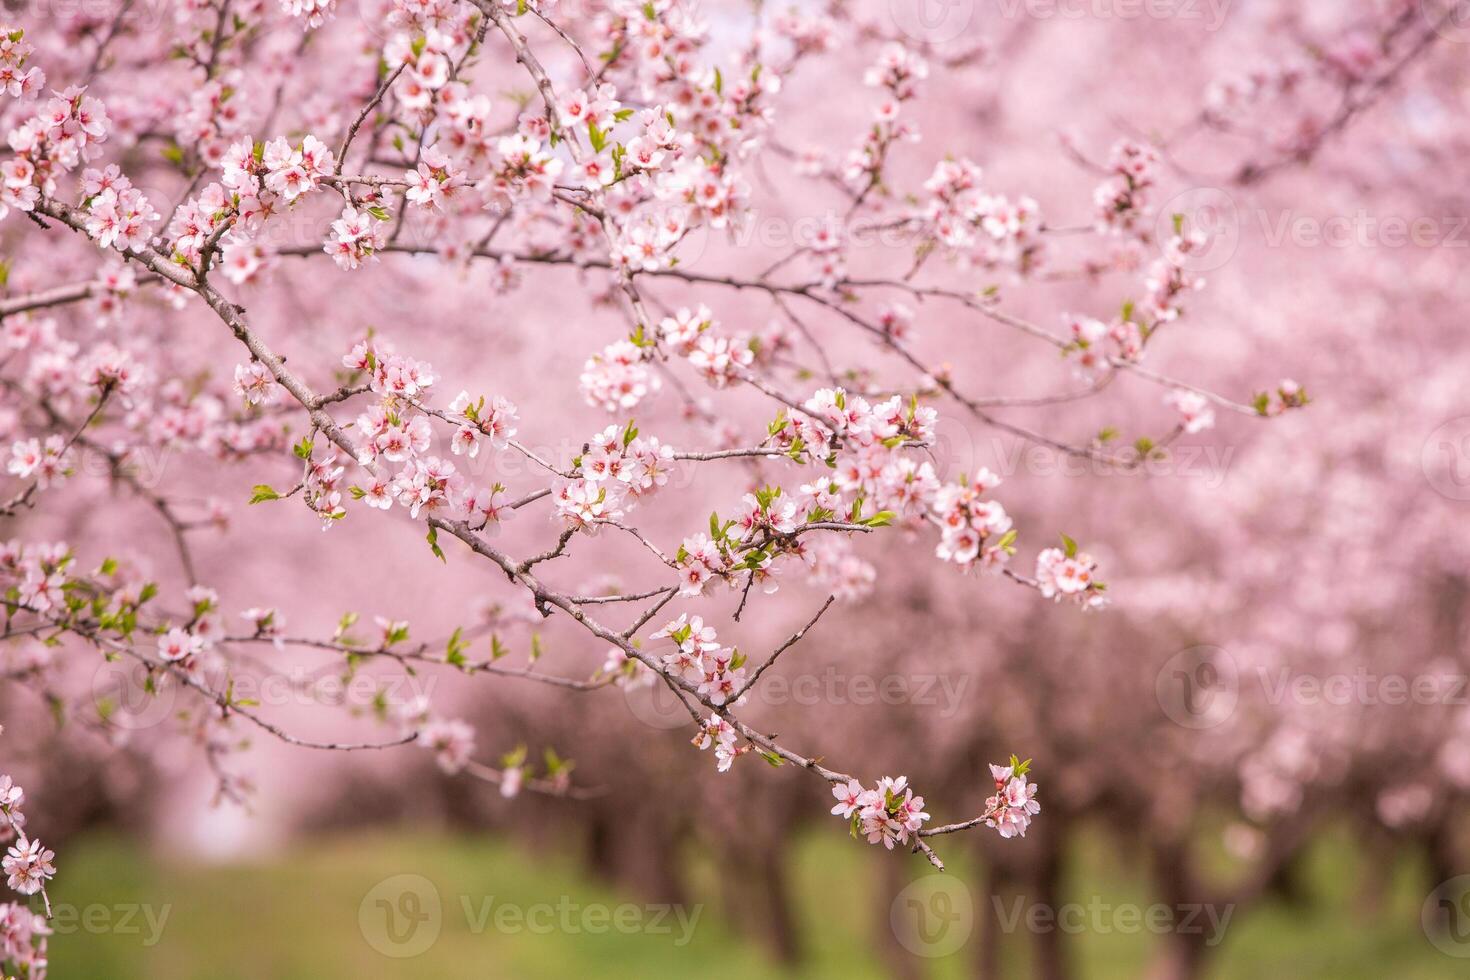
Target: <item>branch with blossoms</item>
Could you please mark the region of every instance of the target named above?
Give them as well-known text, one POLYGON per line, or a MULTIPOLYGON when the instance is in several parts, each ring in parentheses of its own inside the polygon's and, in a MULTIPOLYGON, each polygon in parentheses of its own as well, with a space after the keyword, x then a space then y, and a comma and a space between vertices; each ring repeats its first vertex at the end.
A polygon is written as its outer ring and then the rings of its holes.
POLYGON ((21 808, 25 800, 24 790, 7 774, 0 774, 0 842, 9 844, 0 866, 7 878, 8 887, 25 898, 40 895, 43 912, 34 911, 25 901, 0 903, 0 967, 7 976, 44 977, 47 961, 47 937, 53 932, 47 922, 53 912, 45 884, 55 876, 55 853, 26 832, 26 818, 21 808))
POLYGON ((1199 133, 1212 132, 1246 140, 1252 145, 1252 155, 1231 174, 1217 179, 1242 186, 1257 184, 1291 168, 1310 164, 1330 143, 1376 105, 1470 17, 1468 0, 1424 0, 1413 3, 1390 4, 1385 11, 1370 8, 1333 33, 1323 34, 1298 23, 1287 33, 1297 51, 1277 62, 1220 79, 1210 86, 1199 114, 1180 127, 1160 145, 1170 152, 1170 164, 1187 173, 1172 157, 1199 133))
MULTIPOLYGON (((1031 575, 1012 568, 1021 538, 987 468, 948 479, 933 460, 940 406, 952 405, 984 427, 1076 457, 1131 466, 1212 425, 1216 408, 1266 418, 1307 402, 1294 384, 1245 403, 1143 366, 1148 352, 1184 321, 1187 300, 1205 285, 1189 266, 1203 242, 1178 222, 1158 241, 1152 208, 1161 164, 1152 147, 1120 140, 1082 226, 1048 223, 1034 199, 995 192, 972 160, 942 157, 919 186, 908 186, 895 163, 920 136, 909 116, 931 68, 923 53, 885 35, 863 82, 876 93, 872 119, 842 161, 799 150, 796 176, 841 189, 842 208, 757 275, 681 266, 679 250, 698 235, 736 233, 757 214, 749 177, 775 142, 782 84, 847 36, 867 46, 875 37, 836 6, 825 15, 767 14, 731 63, 717 61, 706 26, 671 0, 601 2, 579 23, 561 22, 550 2, 396 1, 346 91, 324 93, 320 114, 289 105, 284 76, 267 94, 264 116, 243 105, 276 32, 333 30, 334 0, 284 0, 283 9, 236 10, 208 1, 167 31, 192 81, 178 118, 133 118, 125 93, 138 79, 103 53, 128 26, 116 23, 78 84, 42 98, 44 80, 25 31, 0 31, 0 73, 14 124, 0 169, 0 206, 31 239, 94 244, 105 258, 97 276, 0 300, 18 376, 10 389, 40 407, 45 434, 14 442, 12 474, 38 480, 16 498, 40 506, 64 491, 65 454, 101 425, 125 448, 108 453, 114 471, 143 449, 207 452, 236 464, 268 454, 282 463, 253 485, 251 504, 305 507, 324 529, 411 526, 440 560, 470 558, 498 571, 543 617, 566 616, 610 652, 592 678, 506 666, 495 638, 488 661, 465 656, 471 626, 438 645, 408 646, 406 626, 387 621, 377 644, 349 643, 347 619, 332 638, 285 640, 278 614, 263 606, 246 612, 255 632, 231 637, 219 625, 217 595, 198 585, 172 504, 153 494, 175 535, 190 584, 188 616, 137 615, 148 596, 74 575, 71 554, 16 546, 8 605, 99 650, 172 677, 208 707, 196 732, 228 798, 247 788, 218 763, 240 740, 224 728, 235 718, 288 744, 340 752, 417 742, 446 770, 493 782, 508 797, 524 788, 575 796, 570 763, 548 750, 543 771, 518 747, 493 766, 475 760, 475 731, 417 699, 394 717, 396 739, 374 743, 304 740, 269 720, 203 669, 216 656, 243 670, 242 648, 269 641, 354 662, 369 659, 540 683, 575 693, 661 683, 688 712, 695 746, 712 749, 720 772, 746 754, 809 771, 833 785, 841 813, 869 843, 908 847, 943 869, 927 838, 982 826, 1017 837, 1039 809, 1027 762, 991 768, 997 791, 977 818, 935 827, 903 775, 866 784, 746 722, 743 709, 765 673, 837 603, 862 597, 879 575, 855 542, 866 536, 926 537, 940 561, 1091 610, 1106 605, 1096 561, 1069 537, 1036 552, 1031 575), (454 265, 491 262, 495 290, 509 293, 530 267, 572 269, 627 325, 584 359, 575 387, 606 419, 564 460, 531 449, 546 433, 502 393, 444 384, 432 365, 378 333, 355 329, 325 364, 272 344, 240 297, 295 265, 328 259, 347 275, 429 254, 454 265), (921 355, 925 315, 883 295, 1039 341, 1069 358, 1075 377, 1063 390, 1035 395, 975 393, 951 367, 921 355), (1097 316, 1059 312, 1060 334, 1017 312, 1000 281, 1041 285, 1074 271, 1048 269, 1058 242, 1159 250, 1143 281, 1102 299, 1097 316), (1077 440, 1016 420, 1013 412, 1091 400, 1123 375, 1163 389, 1175 418, 1160 436, 1138 436, 1131 453, 1113 447, 1116 431, 1077 440), (799 578, 829 598, 756 667, 693 608, 721 588, 740 596, 731 621, 799 578), (228 388, 212 377, 192 392, 176 380, 190 365, 131 316, 144 294, 207 316, 239 350, 228 388), (630 590, 603 593, 554 584, 577 556, 607 554, 607 538, 629 539, 653 570, 630 590), (665 540, 643 516, 707 471, 725 488, 733 470, 748 490, 715 499, 708 521, 665 540), (755 293, 771 304, 773 326, 758 334, 727 327, 705 301, 705 290, 755 293), (903 247, 903 274, 871 279, 849 273, 851 253, 866 234, 894 235, 903 247), (644 432, 653 402, 666 385, 680 396, 701 437, 644 432), (509 53, 534 93, 498 104, 486 53, 509 53), (81 351, 50 316, 92 315, 118 338, 81 351), (549 530, 523 552, 498 544, 503 524, 538 513, 549 530), (533 464, 523 486, 478 480, 483 468, 511 455, 533 464), (747 425, 706 402, 749 396, 765 413, 747 425), (540 24, 573 56, 570 76, 529 36, 540 24), (160 172, 186 184, 175 208, 148 198, 160 172), (875 346, 881 366, 860 364, 852 337, 875 346), (307 245, 275 240, 305 227, 307 245), (163 165, 144 150, 164 139, 163 165), (294 111, 301 126, 274 125, 294 111)), ((1077 273, 1095 279, 1131 268, 1084 255, 1077 273)))
MULTIPOLYGON (((520 678, 575 690, 593 690, 602 685, 499 664, 506 652, 497 636, 493 642, 497 655, 484 664, 468 660, 463 652, 479 631, 459 631, 442 643, 410 645, 407 624, 379 618, 377 640, 364 640, 353 633, 357 615, 345 614, 330 639, 287 638, 282 615, 276 609, 247 609, 240 614, 251 631, 227 636, 217 593, 196 585, 184 592, 187 613, 159 612, 159 586, 140 579, 117 559, 105 559, 92 574, 80 571, 76 557, 63 545, 24 547, 11 543, 0 556, 0 574, 6 618, 0 641, 38 640, 51 647, 70 636, 109 659, 136 662, 144 677, 135 691, 136 679, 125 672, 109 675, 110 685, 96 684, 78 713, 89 710, 104 724, 119 722, 120 705, 144 702, 125 713, 145 716, 122 723, 127 731, 147 726, 151 702, 167 696, 163 709, 182 720, 185 732, 199 743, 218 782, 218 795, 243 803, 249 783, 226 770, 225 759, 250 747, 235 720, 286 745, 322 751, 371 751, 417 743, 434 753, 441 768, 496 784, 507 797, 524 788, 557 796, 582 797, 596 789, 571 785, 572 764, 548 748, 544 771, 526 762, 524 748, 504 754, 498 767, 475 761, 473 732, 461 721, 438 714, 425 691, 392 699, 393 684, 374 681, 367 701, 377 719, 398 729, 388 741, 324 741, 298 735, 260 713, 260 700, 245 693, 267 688, 260 675, 285 681, 308 703, 328 703, 319 693, 323 676, 335 676, 338 690, 353 684, 360 663, 372 659, 392 660, 412 675, 416 666, 435 666, 468 674, 520 678), (313 673, 288 678, 269 665, 254 663, 242 650, 256 644, 269 644, 278 652, 291 648, 334 652, 338 656, 313 673)), ((46 674, 39 670, 7 678, 20 686, 39 686, 46 674)))

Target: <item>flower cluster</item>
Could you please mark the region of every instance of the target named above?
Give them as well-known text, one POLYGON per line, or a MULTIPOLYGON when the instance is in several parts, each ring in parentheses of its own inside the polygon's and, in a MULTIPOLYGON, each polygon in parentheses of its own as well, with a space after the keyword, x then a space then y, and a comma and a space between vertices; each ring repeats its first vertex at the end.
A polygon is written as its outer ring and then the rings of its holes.
POLYGON ((531 134, 546 128, 543 119, 528 115, 523 117, 523 131, 501 138, 495 145, 496 161, 490 172, 477 183, 476 189, 484 199, 487 207, 506 210, 519 198, 550 199, 552 189, 564 166, 563 161, 548 152, 540 136, 531 134))
POLYGON ((34 438, 16 441, 12 446, 11 458, 7 465, 7 471, 23 479, 34 478, 38 487, 43 490, 71 474, 71 451, 67 449, 61 436, 53 434, 42 440, 34 438))
POLYGON ((1165 397, 1165 403, 1175 409, 1180 417, 1180 425, 1187 434, 1195 434, 1212 428, 1215 423, 1215 414, 1209 399, 1199 392, 1177 388, 1165 397))
POLYGON ((834 786, 832 793, 838 802, 831 809, 831 814, 850 820, 853 838, 864 837, 871 844, 881 844, 890 851, 897 845, 908 845, 931 816, 923 810, 925 798, 914 795, 904 776, 881 778, 873 789, 865 789, 856 778, 834 786))
POLYGON ((922 58, 899 43, 889 43, 880 53, 877 63, 867 70, 864 81, 868 87, 885 89, 886 97, 875 110, 873 125, 866 130, 859 145, 849 152, 842 169, 841 177, 862 200, 871 190, 882 187, 884 168, 890 148, 900 141, 918 141, 919 134, 916 128, 900 119, 902 105, 917 95, 918 85, 928 74, 928 66, 922 58))
POLYGON ((1152 146, 1122 139, 1112 149, 1108 167, 1110 175, 1094 192, 1098 231, 1116 234, 1138 232, 1149 216, 1150 192, 1154 186, 1159 166, 1159 154, 1152 146))
POLYGON ((1022 762, 1013 756, 1008 766, 991 765, 990 770, 995 782, 996 794, 987 799, 985 814, 986 826, 997 830, 1002 838, 1024 837, 1033 816, 1040 812, 1040 803, 1034 800, 1038 789, 1036 784, 1028 782, 1029 760, 1022 762))
POLYGON ((418 206, 442 210, 445 204, 465 183, 465 179, 453 160, 435 144, 424 149, 416 169, 406 172, 405 178, 409 186, 406 195, 407 201, 418 206))
POLYGON ((418 735, 418 742, 434 753, 436 762, 441 770, 450 774, 456 773, 463 769, 473 754, 475 747, 475 731, 469 724, 459 719, 433 719, 423 726, 418 735))
MULTIPOLYGON (((88 232, 102 248, 138 251, 146 245, 151 234, 151 224, 159 218, 147 200, 113 164, 102 170, 88 169, 83 173, 83 182, 88 232)), ((18 157, 10 165, 11 172, 24 160, 18 157)), ((23 188, 34 192, 35 187, 23 188)))
MULTIPOLYGON (((55 179, 59 172, 70 172, 83 162, 93 159, 101 153, 101 144, 106 141, 109 123, 107 112, 100 100, 85 94, 84 87, 72 86, 50 98, 39 112, 8 133, 7 142, 18 158, 30 165, 29 173, 42 194, 51 194, 55 188, 55 179)), ((6 202, 23 210, 29 210, 28 203, 34 203, 35 196, 11 185, 12 181, 7 179, 6 202)), ((15 173, 15 182, 19 183, 19 172, 15 173)))
POLYGON ((1150 268, 1145 284, 1148 291, 1142 307, 1157 323, 1166 323, 1177 319, 1184 313, 1180 303, 1188 293, 1203 289, 1206 284, 1205 279, 1194 274, 1190 268, 1195 256, 1206 256, 1215 243, 1205 231, 1185 229, 1170 238, 1164 247, 1164 255, 1157 259, 1150 268))
POLYGON ((659 338, 677 354, 688 359, 689 363, 712 387, 723 388, 738 378, 755 361, 751 341, 743 337, 722 335, 710 309, 702 305, 695 310, 679 309, 674 316, 665 317, 658 326, 659 338))
POLYGON ((195 146, 202 162, 212 167, 219 166, 232 142, 245 135, 249 114, 247 78, 239 70, 225 70, 215 77, 190 86, 180 111, 164 125, 170 125, 179 146, 195 146))
POLYGON ((25 817, 20 808, 26 798, 23 789, 8 775, 0 775, 0 840, 13 840, 0 863, 9 887, 23 896, 41 895, 46 907, 46 916, 33 911, 25 904, 18 902, 0 903, 0 973, 44 980, 47 965, 46 938, 51 932, 46 920, 50 912, 50 903, 45 891, 47 882, 56 875, 55 854, 25 832, 25 817))
POLYGON ((951 251, 979 261, 989 266, 1006 266, 1025 274, 1038 268, 1042 260, 1044 248, 1039 235, 1042 222, 1037 202, 1026 196, 1013 201, 1004 195, 987 193, 981 187, 982 169, 967 158, 939 162, 924 187, 927 197, 913 216, 937 242, 951 251))
POLYGON ((679 618, 668 623, 651 635, 651 639, 669 639, 674 649, 662 656, 662 664, 674 675, 697 687, 699 693, 716 705, 724 705, 740 693, 745 684, 746 672, 744 668, 745 658, 738 650, 722 647, 713 627, 705 625, 702 617, 681 614, 679 618))
POLYGON ((4 969, 8 975, 45 980, 47 966, 47 938, 52 932, 45 915, 19 902, 0 903, 0 969, 4 969))
POLYGON ((1106 605, 1105 586, 1095 578, 1097 562, 1087 553, 1078 551, 1075 542, 1065 538, 1065 549, 1048 548, 1038 554, 1036 568, 1037 586, 1042 596, 1059 602, 1064 598, 1072 600, 1087 609, 1098 609, 1106 605))
POLYGON ((370 208, 358 209, 348 204, 331 226, 331 233, 322 249, 344 270, 357 269, 365 260, 372 257, 387 245, 386 212, 379 209, 377 214, 370 208))
POLYGON ((588 404, 610 412, 632 409, 660 387, 660 380, 647 363, 647 351, 627 339, 612 343, 587 360, 579 380, 580 389, 588 404))
POLYGON ((737 734, 733 726, 716 714, 712 714, 707 722, 700 728, 691 743, 701 750, 714 746, 718 772, 725 772, 729 770, 735 758, 751 750, 750 745, 736 746, 737 734))
POLYGON ((608 426, 587 443, 585 451, 574 462, 575 472, 557 487, 554 494, 556 516, 569 527, 595 534, 601 522, 619 520, 624 513, 668 483, 675 456, 673 448, 660 442, 656 437, 642 437, 630 422, 626 427, 608 426))
POLYGON ((966 570, 977 565, 984 570, 997 572, 1006 565, 1013 551, 1012 543, 1016 538, 1011 519, 999 502, 985 497, 1002 482, 989 470, 981 469, 972 478, 944 486, 936 495, 934 506, 942 536, 935 553, 941 560, 953 562, 966 570))
POLYGON ((45 83, 45 73, 38 67, 25 68, 25 64, 34 51, 33 45, 25 39, 23 30, 7 24, 0 24, 0 92, 16 98, 34 96, 45 83))

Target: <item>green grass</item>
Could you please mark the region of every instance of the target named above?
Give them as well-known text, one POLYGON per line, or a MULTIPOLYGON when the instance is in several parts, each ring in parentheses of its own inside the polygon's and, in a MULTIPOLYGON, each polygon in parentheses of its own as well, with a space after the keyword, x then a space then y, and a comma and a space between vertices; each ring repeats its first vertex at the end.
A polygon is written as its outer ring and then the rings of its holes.
MULTIPOLYGON (((61 922, 51 947, 53 980, 261 980, 325 980, 336 977, 431 980, 530 980, 573 977, 698 977, 702 980, 789 978, 860 980, 887 976, 871 942, 881 916, 873 897, 877 860, 905 858, 871 853, 839 835, 809 840, 797 852, 794 876, 807 960, 797 973, 778 969, 760 946, 724 921, 717 895, 704 895, 691 931, 670 915, 656 922, 638 901, 590 880, 573 865, 501 840, 417 836, 407 833, 328 840, 266 861, 204 866, 158 862, 119 840, 95 838, 68 846, 52 898, 82 911, 81 922, 61 922), (406 960, 384 956, 367 939, 358 916, 366 895, 382 880, 406 873, 428 878, 441 901, 440 934, 427 950, 406 960), (154 929, 140 913, 125 921, 125 907, 141 902, 166 915, 158 942, 148 943, 154 929), (635 929, 613 928, 618 913, 635 929)), ((1303 875, 1308 901, 1292 908, 1278 902, 1236 913, 1209 976, 1225 980, 1267 977, 1428 980, 1463 975, 1470 963, 1439 954, 1418 930, 1418 913, 1425 889, 1412 861, 1401 862, 1372 910, 1363 907, 1359 860, 1346 840, 1329 836, 1313 850, 1303 875)), ((1144 907, 1152 900, 1132 861, 1098 840, 1081 847, 1068 881, 1069 898, 1144 907)), ((1084 980, 1131 980, 1144 974, 1153 941, 1149 934, 1089 929, 1068 937, 1070 952, 1084 980)), ((978 929, 958 954, 922 963, 932 977, 972 977, 978 929)), ((981 883, 952 848, 952 871, 975 894, 976 914, 992 914, 981 883)), ((1026 976, 1024 932, 1006 940, 1006 976, 1026 976)), ((384 909, 368 901, 365 930, 391 950, 403 950, 386 939, 384 909)), ((703 866, 693 879, 708 885, 715 869, 703 866)))

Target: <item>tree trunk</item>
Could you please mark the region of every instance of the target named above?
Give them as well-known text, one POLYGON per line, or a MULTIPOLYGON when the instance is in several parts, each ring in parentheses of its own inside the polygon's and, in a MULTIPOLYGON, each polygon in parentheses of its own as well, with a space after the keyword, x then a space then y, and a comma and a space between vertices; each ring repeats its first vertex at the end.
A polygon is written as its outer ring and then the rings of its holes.
POLYGON ((1209 948, 1203 935, 1183 934, 1175 930, 1163 936, 1156 959, 1147 974, 1147 980, 1199 980, 1204 974, 1204 968, 1209 948))
POLYGON ((1032 937, 1035 957, 1033 969, 1036 980, 1067 980, 1071 973, 1066 952, 1066 936, 1056 924, 1064 898, 1062 894, 1063 856, 1061 846, 1063 836, 1060 828, 1052 827, 1044 839, 1043 850, 1032 876, 1032 901, 1052 911, 1053 927, 1037 931, 1032 937))
POLYGON ((801 939, 791 894, 790 877, 787 870, 787 853, 783 846, 771 846, 764 849, 760 860, 758 885, 762 899, 761 906, 764 910, 766 928, 770 944, 779 962, 788 966, 796 965, 802 957, 801 939))
POLYGON ((901 855, 885 854, 879 856, 881 882, 875 893, 878 899, 874 909, 876 921, 874 927, 878 952, 895 980, 922 980, 924 973, 921 959, 903 947, 895 934, 892 917, 893 900, 909 883, 906 863, 901 855))
POLYGON ((1017 879, 1011 868, 996 861, 989 869, 986 891, 976 912, 980 927, 979 941, 975 945, 975 964, 979 980, 1004 980, 1003 951, 1007 934, 1002 922, 1000 905, 1017 893, 1016 885, 1017 879))

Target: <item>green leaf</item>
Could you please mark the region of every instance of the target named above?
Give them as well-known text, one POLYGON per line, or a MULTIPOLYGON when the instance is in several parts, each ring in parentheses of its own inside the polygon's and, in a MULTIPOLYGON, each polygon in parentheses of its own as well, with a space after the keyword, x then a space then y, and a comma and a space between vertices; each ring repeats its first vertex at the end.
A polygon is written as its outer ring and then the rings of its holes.
POLYGON ((595 152, 599 153, 606 147, 606 134, 593 123, 589 122, 587 125, 589 140, 595 152))
POLYGON ((280 494, 270 486, 265 484, 259 484, 254 486, 252 495, 249 501, 252 505, 267 501, 280 499, 280 494))
POLYGON ((430 546, 432 553, 443 562, 448 563, 442 548, 438 545, 438 537, 437 528, 431 527, 426 537, 426 539, 430 546))
POLYGON ((1075 558, 1078 551, 1078 545, 1076 541, 1064 533, 1060 535, 1064 545, 1066 554, 1068 558, 1075 558))
POLYGON ((466 646, 462 638, 462 629, 457 626, 447 643, 446 662, 452 665, 463 668, 467 662, 463 652, 466 646))

